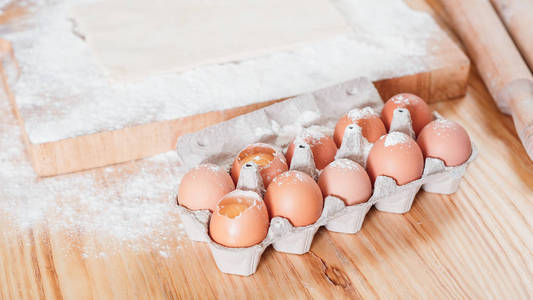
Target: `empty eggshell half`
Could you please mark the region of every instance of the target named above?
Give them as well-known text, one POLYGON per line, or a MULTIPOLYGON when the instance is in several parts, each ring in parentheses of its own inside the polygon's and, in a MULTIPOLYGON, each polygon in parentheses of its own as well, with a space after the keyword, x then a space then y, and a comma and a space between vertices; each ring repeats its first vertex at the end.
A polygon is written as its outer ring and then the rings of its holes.
POLYGON ((228 173, 218 166, 213 164, 203 164, 189 170, 182 179, 178 191, 178 200, 179 204, 192 210, 199 210, 208 209, 213 212, 217 203, 223 196, 235 189, 235 186, 230 175, 228 173))
POLYGON ((301 143, 307 143, 310 147, 314 157, 315 165, 318 170, 322 169, 334 160, 337 151, 337 147, 332 137, 323 133, 322 132, 310 129, 306 129, 299 137, 289 144, 286 155, 287 160, 290 165, 294 151, 295 145, 301 143))
POLYGON ((412 181, 419 179, 422 175, 424 167, 424 160, 422 152, 416 141, 404 133, 398 132, 391 132, 376 141, 370 151, 367 162, 367 167, 369 175, 373 182, 380 175, 388 176, 396 180, 398 185, 403 185, 412 181))
POLYGON ((437 158, 443 160, 446 166, 457 166, 462 164, 468 160, 472 152, 471 142, 467 132, 462 126, 455 122, 443 119, 437 119, 426 125, 419 135, 417 141, 425 157, 437 158))
POLYGON ((354 109, 349 112, 340 118, 336 125, 334 132, 334 140, 338 148, 341 146, 346 127, 351 124, 356 124, 361 127, 362 135, 371 143, 375 142, 378 138, 387 133, 386 129, 379 115, 370 107, 366 107, 362 109, 354 109))
POLYGON ((242 166, 248 162, 254 162, 259 168, 265 189, 276 176, 288 170, 288 166, 285 158, 282 152, 267 144, 257 143, 248 146, 239 152, 233 163, 231 170, 231 175, 235 183, 237 183, 242 166))
POLYGON ((237 248, 244 247, 249 247, 257 244, 264 240, 267 235, 269 226, 269 218, 266 206, 262 199, 256 192, 236 190, 224 196, 218 203, 216 209, 212 215, 209 224, 209 233, 211 237, 215 242, 224 246, 237 248))
POLYGON ((381 116, 386 127, 389 131, 393 116, 394 110, 397 108, 408 108, 412 122, 413 129, 416 135, 430 122, 434 119, 431 110, 422 98, 412 94, 407 93, 403 93, 392 97, 384 105, 381 116))
POLYGON ((344 201, 347 206, 366 202, 372 196, 372 185, 369 176, 363 167, 357 163, 349 159, 338 159, 331 163, 325 168, 323 170, 318 179, 318 184, 322 192, 323 197, 334 196, 344 201))
POLYGON ((293 226, 306 226, 312 224, 318 220, 322 212, 323 204, 322 192, 316 182, 308 175, 300 171, 291 170, 281 174, 274 179, 267 189, 265 196, 265 202, 271 217, 285 217, 291 222, 293 226))

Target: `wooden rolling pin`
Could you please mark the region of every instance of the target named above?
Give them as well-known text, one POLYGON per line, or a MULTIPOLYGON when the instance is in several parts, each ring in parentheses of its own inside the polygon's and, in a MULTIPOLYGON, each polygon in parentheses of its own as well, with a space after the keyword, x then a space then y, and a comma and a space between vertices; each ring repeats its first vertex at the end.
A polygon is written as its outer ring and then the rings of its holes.
POLYGON ((474 61, 481 76, 486 86, 502 112, 512 115, 516 130, 531 160, 533 160, 533 76, 525 63, 491 4, 488 0, 441 0, 452 21, 454 27, 464 44, 470 56, 474 61))
POLYGON ((514 41, 522 55, 529 65, 529 69, 533 72, 533 36, 532 32, 533 28, 533 0, 490 0, 498 12, 507 29, 510 33, 514 41))

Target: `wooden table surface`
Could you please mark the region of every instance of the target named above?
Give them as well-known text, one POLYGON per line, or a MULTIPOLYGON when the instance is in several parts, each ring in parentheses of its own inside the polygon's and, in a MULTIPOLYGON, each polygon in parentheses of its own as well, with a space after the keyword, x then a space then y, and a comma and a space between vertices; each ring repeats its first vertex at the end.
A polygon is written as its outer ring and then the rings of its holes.
MULTIPOLYGON (((227 275, 218 271, 206 245, 183 240, 169 241, 169 249, 181 249, 164 257, 148 251, 141 252, 126 248, 118 253, 101 257, 84 257, 69 245, 80 241, 68 234, 50 233, 45 225, 17 234, 10 234, 9 225, 4 225, 0 234, 0 298, 7 299, 63 298, 67 299, 200 298, 330 298, 495 298, 533 298, 533 167, 519 141, 510 118, 500 114, 476 72, 472 71, 466 97, 430 105, 443 115, 463 124, 480 150, 480 155, 468 169, 458 192, 449 196, 420 192, 410 212, 403 215, 388 214, 371 210, 360 232, 354 235, 334 233, 321 229, 317 234, 309 254, 291 255, 278 253, 269 248, 262 257, 257 273, 249 277, 227 275)), ((440 24, 446 27, 447 20, 438 3, 430 1, 440 24)))

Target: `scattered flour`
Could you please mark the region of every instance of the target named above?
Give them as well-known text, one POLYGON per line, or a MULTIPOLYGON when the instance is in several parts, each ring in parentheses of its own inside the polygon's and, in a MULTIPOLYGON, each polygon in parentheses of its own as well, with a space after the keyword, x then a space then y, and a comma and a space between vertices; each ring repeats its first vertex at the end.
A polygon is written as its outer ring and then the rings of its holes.
POLYGON ((360 165, 352 160, 348 159, 337 159, 330 164, 330 166, 347 170, 357 170, 364 169, 360 165))
POLYGON ((79 245, 73 242, 71 247, 81 247, 83 257, 105 256, 127 247, 136 251, 147 251, 172 253, 177 250, 169 245, 181 245, 180 240, 185 237, 176 209, 175 198, 179 181, 182 175, 177 172, 178 159, 177 154, 173 151, 140 161, 80 173, 40 179, 35 175, 25 151, 17 125, 7 99, 0 94, 0 112, 3 116, 0 126, 0 216, 1 223, 6 226, 0 235, 14 235, 18 238, 25 237, 25 233, 42 228, 52 233, 57 232, 70 236, 69 240, 80 240, 84 242, 79 245))
POLYGON ((391 132, 388 134, 383 136, 382 138, 386 138, 384 143, 385 147, 395 146, 394 145, 407 143, 410 139, 406 134, 399 132, 391 132))
POLYGON ((459 128, 456 123, 450 120, 446 119, 436 119, 431 123, 433 129, 441 129, 439 128, 451 129, 455 130, 459 128))
POLYGON ((327 136, 329 132, 329 128, 322 126, 315 125, 308 128, 305 128, 295 139, 295 143, 307 143, 311 145, 320 144, 322 143, 321 139, 327 136))
MULTIPOLYGON (((275 120, 271 120, 273 133, 277 136, 276 143, 280 148, 285 150, 289 143, 293 141, 294 137, 297 137, 295 142, 303 142, 310 143, 304 139, 307 138, 318 139, 326 135, 332 135, 335 124, 332 121, 323 126, 313 125, 318 120, 320 116, 317 112, 311 111, 304 111, 301 115, 294 123, 283 126, 280 126, 275 120)), ((260 137, 269 132, 271 129, 261 128, 256 130, 256 136, 260 137)))
POLYGON ((275 177, 271 184, 275 184, 280 186, 284 184, 298 184, 298 183, 306 181, 308 178, 305 176, 306 174, 302 172, 294 170, 289 170, 275 177))
POLYGON ((13 88, 16 94, 16 100, 30 139, 33 143, 49 142, 76 136, 152 122, 173 119, 204 112, 218 110, 305 93, 361 76, 368 76, 371 80, 418 72, 425 70, 423 59, 426 55, 426 42, 438 27, 429 15, 409 9, 403 1, 393 0, 332 0, 333 4, 339 9, 353 29, 353 33, 330 38, 301 48, 295 51, 281 52, 242 61, 200 67, 183 73, 153 76, 140 82, 116 84, 112 85, 79 33, 75 29, 75 22, 66 18, 69 7, 92 0, 33 0, 37 3, 32 5, 28 17, 18 19, 7 25, 0 25, 0 37, 12 41, 22 73, 20 79, 13 88))
POLYGON ((297 122, 303 126, 309 126, 316 122, 320 117, 320 115, 318 112, 309 110, 304 112, 298 117, 297 122))
POLYGON ((405 96, 400 94, 401 95, 398 95, 393 98, 393 102, 396 104, 410 105, 410 100, 409 98, 405 96))
POLYGON ((0 14, 2 13, 4 8, 8 6, 13 0, 0 0, 0 14))
POLYGON ((436 119, 426 126, 431 126, 431 128, 437 136, 451 136, 455 134, 454 132, 461 129, 460 125, 450 120, 446 119, 436 119))
MULTIPOLYGON (((221 109, 303 93, 363 75, 376 79, 423 70, 422 58, 426 53, 425 41, 436 26, 428 15, 412 11, 401 1, 385 0, 359 2, 334 0, 335 5, 344 13, 354 29, 354 35, 336 37, 295 51, 279 53, 240 62, 206 66, 178 74, 159 76, 137 83, 111 86, 81 37, 73 34, 73 22, 65 18, 67 9, 72 5, 89 0, 69 1, 58 0, 32 4, 30 17, 0 27, 0 36, 13 42, 22 73, 14 89, 19 110, 26 122, 26 129, 32 142, 39 143, 160 120, 173 119, 192 114, 221 109)), ((178 157, 173 151, 140 161, 85 172, 42 179, 36 177, 25 152, 18 127, 5 97, 0 97, 0 112, 5 116, 0 123, 0 190, 0 218, 10 226, 1 235, 18 234, 42 227, 51 232, 62 232, 76 238, 90 237, 93 241, 71 247, 81 247, 83 257, 104 256, 125 246, 141 251, 152 251, 166 257, 175 250, 167 246, 182 239, 184 231, 175 208, 175 198, 181 174, 177 171, 178 157)), ((277 135, 295 136, 317 117, 312 111, 301 116, 296 126, 277 128, 277 135)))
POLYGON ((361 109, 354 109, 348 112, 348 118, 353 121, 359 120, 359 119, 371 116, 380 116, 370 107, 365 107, 361 109))

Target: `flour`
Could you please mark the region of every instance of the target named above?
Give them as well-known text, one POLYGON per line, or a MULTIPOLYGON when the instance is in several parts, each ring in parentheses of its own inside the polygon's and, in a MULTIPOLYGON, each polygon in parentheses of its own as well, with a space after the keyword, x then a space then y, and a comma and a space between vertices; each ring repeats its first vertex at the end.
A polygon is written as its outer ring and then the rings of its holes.
POLYGON ((393 146, 399 144, 404 144, 408 142, 409 141, 409 137, 405 134, 400 132, 390 132, 389 134, 385 135, 380 138, 385 138, 384 146, 387 147, 393 146))
POLYGON ((403 1, 389 0, 332 0, 333 4, 339 9, 353 29, 353 33, 343 35, 328 39, 288 52, 281 52, 236 62, 204 66, 180 73, 153 76, 140 82, 112 84, 90 51, 82 36, 75 31, 76 22, 66 18, 69 7, 91 0, 56 0, 33 5, 27 18, 18 19, 7 25, 0 26, 0 36, 12 42, 22 73, 18 82, 13 88, 20 113, 25 121, 26 131, 32 143, 41 143, 153 122, 173 119, 205 112, 231 108, 273 99, 278 99, 315 90, 361 76, 366 76, 373 80, 426 71, 423 60, 426 53, 427 41, 438 27, 428 14, 410 10, 403 1))
POLYGON ((350 120, 355 121, 360 120, 358 119, 366 118, 372 116, 380 116, 370 107, 364 107, 366 108, 358 109, 354 109, 350 111, 349 111, 347 115, 350 120))
POLYGON ((363 168, 357 163, 349 159, 337 159, 331 163, 330 164, 331 167, 339 168, 345 170, 362 170, 363 168))
POLYGON ((13 0, 0 0, 0 14, 4 13, 3 12, 3 9, 9 5, 12 1, 13 0))
POLYGON ((175 197, 179 181, 182 175, 177 170, 177 154, 173 151, 140 161, 86 172, 41 179, 37 178, 31 166, 21 139, 20 132, 6 98, 0 95, 0 113, 4 116, 0 124, 0 187, 0 220, 7 225, 0 235, 14 235, 17 239, 25 236, 25 232, 44 227, 48 232, 66 234, 74 241, 80 238, 84 241, 81 246, 75 246, 73 242, 71 247, 79 247, 83 257, 106 256, 125 247, 138 251, 154 251, 154 253, 171 253, 177 250, 169 244, 181 245, 180 240, 186 236, 176 211, 175 197))

